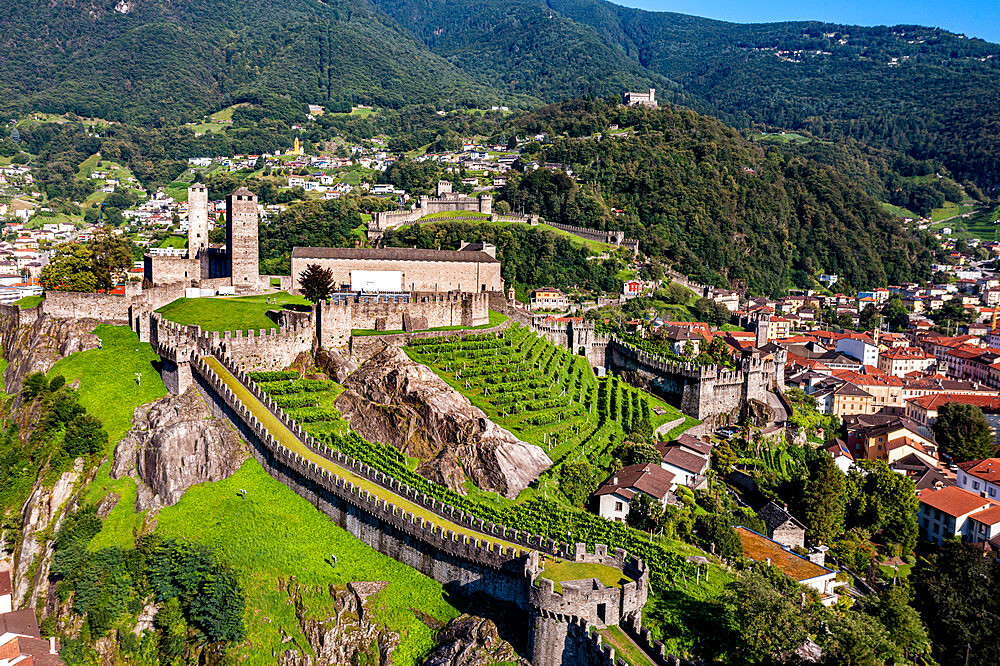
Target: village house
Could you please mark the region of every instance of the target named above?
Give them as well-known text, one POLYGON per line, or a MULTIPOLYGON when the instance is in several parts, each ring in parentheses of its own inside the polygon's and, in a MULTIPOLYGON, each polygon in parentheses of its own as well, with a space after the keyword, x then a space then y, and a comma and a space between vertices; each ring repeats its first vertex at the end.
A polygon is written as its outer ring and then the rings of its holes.
POLYGON ((888 415, 858 415, 845 417, 844 424, 847 434, 847 445, 855 459, 882 460, 891 464, 904 457, 913 454, 933 465, 938 465, 938 447, 929 432, 918 424, 904 417, 888 415))
POLYGON ((936 358, 919 347, 896 347, 880 352, 878 359, 878 368, 886 374, 901 378, 913 372, 923 372, 934 368, 936 364, 936 358))
POLYGON ((778 543, 789 548, 804 547, 806 527, 787 511, 787 507, 780 506, 771 500, 757 512, 766 527, 768 537, 778 543))
POLYGON ((30 608, 14 611, 12 607, 12 591, 10 571, 4 567, 0 572, 0 666, 55 666, 64 664, 58 654, 58 644, 55 638, 43 639, 38 626, 34 609, 30 608))
POLYGON ((529 308, 533 311, 540 310, 549 310, 564 311, 569 308, 569 300, 565 293, 558 289, 552 288, 534 289, 530 294, 529 308))
MULTIPOLYGON (((742 526, 735 528, 740 537, 745 556, 757 562, 765 563, 776 568, 793 580, 815 590, 824 606, 830 606, 837 602, 838 596, 835 589, 844 583, 836 582, 836 572, 818 563, 794 553, 787 547, 754 531, 742 526)), ((816 557, 822 557, 823 554, 821 550, 816 557)))
POLYGON ((673 475, 654 463, 646 463, 627 466, 605 480, 591 498, 596 513, 606 519, 621 522, 625 521, 629 511, 630 504, 640 492, 646 495, 653 501, 665 506, 669 493, 675 485, 673 475))

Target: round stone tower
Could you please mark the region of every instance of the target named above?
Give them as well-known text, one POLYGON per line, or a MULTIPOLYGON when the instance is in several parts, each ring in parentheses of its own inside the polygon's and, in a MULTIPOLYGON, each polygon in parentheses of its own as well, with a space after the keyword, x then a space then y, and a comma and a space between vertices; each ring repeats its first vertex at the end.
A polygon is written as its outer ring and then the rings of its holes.
POLYGON ((639 620, 648 595, 648 568, 640 559, 628 556, 622 548, 609 555, 606 545, 595 545, 593 553, 587 553, 585 544, 576 544, 574 558, 564 560, 532 552, 525 566, 531 626, 528 650, 533 666, 566 666, 591 663, 593 644, 587 637, 588 627, 600 628, 639 620))

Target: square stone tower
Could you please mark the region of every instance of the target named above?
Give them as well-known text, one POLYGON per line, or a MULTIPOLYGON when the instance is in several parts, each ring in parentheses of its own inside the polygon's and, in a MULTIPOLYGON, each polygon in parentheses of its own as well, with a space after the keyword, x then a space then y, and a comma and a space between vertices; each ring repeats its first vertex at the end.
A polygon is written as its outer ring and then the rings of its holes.
POLYGON ((199 257, 201 251, 208 247, 208 191, 206 185, 199 183, 194 183, 188 189, 188 222, 189 226, 188 241, 189 258, 193 259, 199 257))
POLYGON ((258 211, 256 195, 245 187, 241 187, 230 194, 227 200, 226 212, 227 232, 227 260, 229 272, 234 287, 256 288, 259 278, 258 211))

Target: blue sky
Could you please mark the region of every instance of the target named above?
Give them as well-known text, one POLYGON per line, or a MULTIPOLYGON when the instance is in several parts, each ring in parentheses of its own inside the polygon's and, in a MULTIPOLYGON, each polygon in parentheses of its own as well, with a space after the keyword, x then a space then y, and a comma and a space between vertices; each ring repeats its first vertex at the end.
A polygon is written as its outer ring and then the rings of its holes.
POLYGON ((858 25, 881 25, 914 24, 933 26, 1000 44, 1000 4, 995 0, 912 0, 905 2, 898 0, 842 0, 838 2, 829 0, 715 0, 711 2, 690 0, 611 0, 619 4, 651 10, 676 12, 737 22, 763 22, 807 19, 858 25))

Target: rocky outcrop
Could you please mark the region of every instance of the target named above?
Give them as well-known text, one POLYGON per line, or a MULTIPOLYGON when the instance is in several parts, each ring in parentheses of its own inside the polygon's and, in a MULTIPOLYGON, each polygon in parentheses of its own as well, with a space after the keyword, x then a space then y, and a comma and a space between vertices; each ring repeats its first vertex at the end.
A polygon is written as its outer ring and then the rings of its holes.
POLYGON ((225 421, 213 418, 211 410, 201 393, 193 388, 180 395, 170 395, 150 404, 138 407, 135 411, 132 428, 116 447, 111 472, 112 479, 130 475, 137 479, 138 493, 136 508, 141 511, 175 504, 189 487, 196 484, 224 479, 236 472, 248 455, 237 434, 225 421))
POLYGON ((14 553, 14 566, 12 572, 12 588, 14 608, 36 607, 36 599, 46 597, 47 591, 41 583, 47 581, 52 557, 50 535, 54 534, 65 511, 64 507, 71 498, 84 469, 84 459, 76 459, 73 470, 62 474, 51 487, 46 487, 40 478, 22 509, 22 537, 14 553))
POLYGON ((56 361, 72 353, 99 348, 99 337, 93 333, 100 321, 96 319, 62 319, 43 314, 40 307, 28 310, 19 310, 17 306, 0 306, 0 346, 8 363, 4 376, 4 382, 7 392, 13 394, 19 393, 25 377, 34 372, 47 372, 56 361))
POLYGON ((464 477, 470 478, 480 489, 499 492, 512 499, 552 463, 541 448, 519 440, 513 434, 494 423, 465 397, 449 386, 429 368, 413 361, 400 348, 388 347, 366 361, 343 382, 347 390, 336 401, 336 406, 351 423, 351 427, 365 438, 391 444, 410 456, 423 460, 417 471, 438 483, 445 483, 454 490, 464 492, 461 484, 464 477))
POLYGON ((399 643, 398 633, 387 630, 384 626, 372 620, 368 600, 389 585, 384 581, 372 582, 352 582, 347 584, 346 588, 330 585, 328 591, 333 603, 333 616, 318 617, 308 608, 317 604, 306 604, 305 597, 311 590, 293 582, 287 584, 289 603, 293 604, 300 628, 313 651, 315 656, 290 649, 279 654, 277 662, 281 666, 328 666, 359 663, 374 664, 392 664, 392 652, 399 643))
POLYGON ((315 356, 315 362, 316 366, 331 378, 338 382, 343 383, 351 373, 357 369, 357 364, 353 359, 346 357, 338 351, 334 349, 319 349, 315 356))
POLYGON ((462 615, 454 620, 438 635, 437 646, 424 661, 424 666, 488 666, 501 663, 528 666, 528 662, 517 655, 512 645, 499 636, 496 625, 490 620, 468 615, 462 615))

